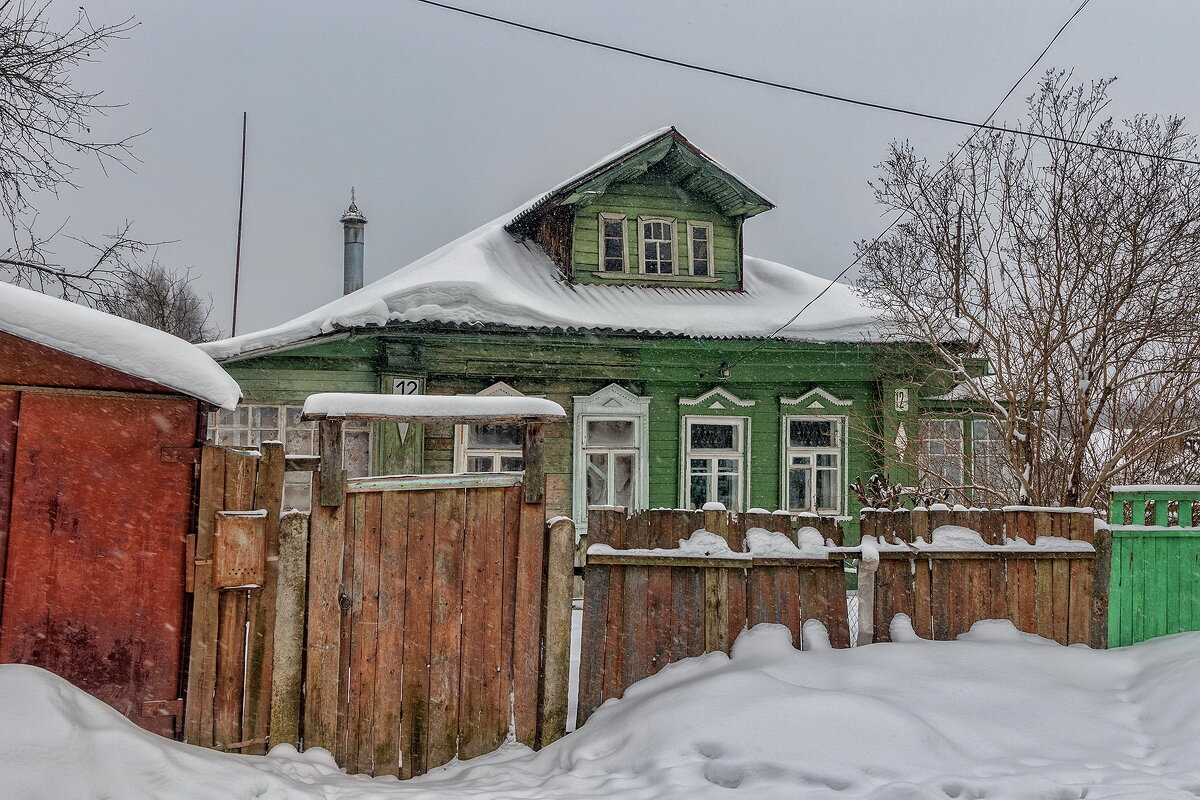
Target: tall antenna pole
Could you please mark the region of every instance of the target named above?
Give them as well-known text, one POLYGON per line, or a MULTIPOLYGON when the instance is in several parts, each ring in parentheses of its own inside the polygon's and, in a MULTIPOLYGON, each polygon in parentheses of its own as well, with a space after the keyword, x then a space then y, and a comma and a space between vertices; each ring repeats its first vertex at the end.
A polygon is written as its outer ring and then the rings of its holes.
POLYGON ((240 277, 240 261, 243 220, 246 150, 247 112, 243 111, 243 116, 239 200, 235 260, 235 268, 231 328, 231 336, 236 336, 237 315, 240 277))

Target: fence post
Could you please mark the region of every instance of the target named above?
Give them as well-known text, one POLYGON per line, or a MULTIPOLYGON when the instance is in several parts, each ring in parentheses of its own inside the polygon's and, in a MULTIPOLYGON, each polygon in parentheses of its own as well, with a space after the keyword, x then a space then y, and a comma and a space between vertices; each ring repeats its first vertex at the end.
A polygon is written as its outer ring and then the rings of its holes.
POLYGON ((858 622, 857 645, 861 646, 874 642, 874 614, 876 575, 879 564, 879 553, 874 536, 865 536, 860 543, 860 556, 858 564, 858 622))
POLYGON ((270 692, 271 698, 269 736, 270 744, 288 743, 299 746, 306 586, 309 518, 300 511, 281 515, 279 526, 279 551, 277 592, 273 623, 273 661, 270 692))
POLYGON ((1109 623, 1109 602, 1112 553, 1112 532, 1106 528, 1095 531, 1093 543, 1095 549, 1093 585, 1090 626, 1090 646, 1096 649, 1106 649, 1108 645, 1109 623))
MULTIPOLYGON (((704 573, 704 628, 706 652, 724 651, 728 652, 730 643, 729 622, 729 583, 727 570, 720 568, 705 568, 704 573)), ((705 530, 719 535, 727 541, 729 540, 730 514, 723 506, 718 509, 704 511, 705 530)))
POLYGON ((542 674, 542 717, 539 747, 543 747, 565 735, 569 688, 569 675, 575 528, 574 521, 566 517, 558 517, 548 522, 547 570, 545 600, 544 650, 542 674))

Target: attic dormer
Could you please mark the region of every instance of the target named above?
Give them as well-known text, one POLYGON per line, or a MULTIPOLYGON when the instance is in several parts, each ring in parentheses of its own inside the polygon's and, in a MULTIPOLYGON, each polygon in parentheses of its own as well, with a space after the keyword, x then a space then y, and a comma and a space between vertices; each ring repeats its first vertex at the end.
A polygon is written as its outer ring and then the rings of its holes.
POLYGON ((666 128, 637 141, 561 185, 520 213, 507 227, 511 233, 534 240, 557 263, 571 283, 607 284, 740 290, 742 286, 742 227, 745 219, 774 207, 773 203, 685 139, 673 128, 666 128))

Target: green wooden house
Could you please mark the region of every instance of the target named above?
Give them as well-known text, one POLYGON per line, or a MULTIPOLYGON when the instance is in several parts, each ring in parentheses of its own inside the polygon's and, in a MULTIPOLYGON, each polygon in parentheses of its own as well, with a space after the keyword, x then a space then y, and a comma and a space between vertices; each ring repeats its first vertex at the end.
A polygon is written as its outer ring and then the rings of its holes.
MULTIPOLYGON (((974 427, 957 412, 936 419, 946 400, 923 398, 925 381, 878 315, 847 287, 744 253, 747 220, 774 207, 763 194, 696 147, 671 127, 643 137, 515 210, 366 287, 359 288, 365 220, 353 203, 345 218, 347 295, 282 325, 204 346, 242 385, 245 405, 214 419, 211 434, 218 443, 240 445, 280 437, 292 453, 312 453, 314 431, 299 419, 299 406, 310 393, 333 391, 544 396, 563 405, 572 420, 546 429, 547 509, 584 521, 587 506, 696 507, 715 499, 734 509, 764 508, 856 517, 850 482, 882 470, 904 478, 904 466, 921 453, 958 484, 968 482, 974 427)), ((519 432, 505 426, 363 425, 345 431, 345 460, 352 474, 440 473, 521 469, 519 432)), ((305 506, 306 475, 289 476, 289 504, 305 506)))

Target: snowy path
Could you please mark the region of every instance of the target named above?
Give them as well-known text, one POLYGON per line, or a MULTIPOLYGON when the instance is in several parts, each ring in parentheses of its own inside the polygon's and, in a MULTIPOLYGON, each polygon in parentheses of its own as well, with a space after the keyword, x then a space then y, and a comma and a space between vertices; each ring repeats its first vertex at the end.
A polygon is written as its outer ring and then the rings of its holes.
POLYGON ((299 755, 285 747, 266 758, 220 754, 158 739, 133 727, 110 709, 46 673, 23 666, 0 665, 0 798, 322 798, 344 800, 431 798, 754 798, 872 798, 883 800, 943 798, 1187 798, 1200 798, 1200 634, 1184 634, 1113 651, 1066 648, 1018 633, 1007 623, 984 623, 956 642, 903 641, 845 650, 794 651, 782 629, 762 625, 740 639, 731 658, 717 653, 672 665, 601 708, 584 728, 537 754, 516 746, 406 782, 342 775, 321 750, 299 755))

